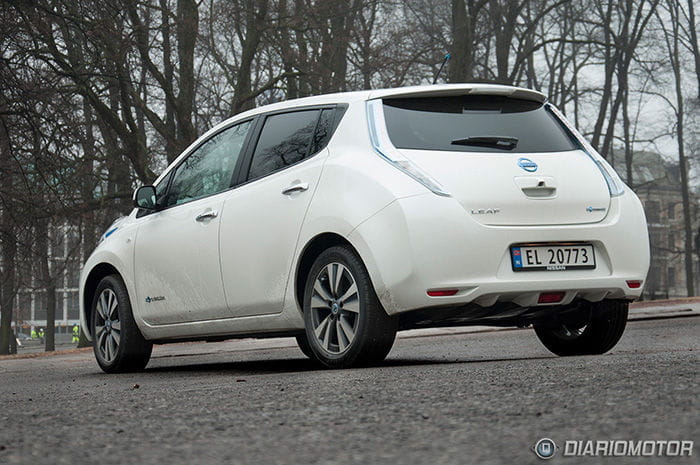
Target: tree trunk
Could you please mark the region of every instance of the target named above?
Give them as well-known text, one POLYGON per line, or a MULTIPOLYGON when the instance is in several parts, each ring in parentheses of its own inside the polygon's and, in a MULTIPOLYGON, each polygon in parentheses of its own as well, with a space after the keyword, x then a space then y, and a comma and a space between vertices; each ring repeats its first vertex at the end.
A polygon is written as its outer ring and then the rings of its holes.
POLYGON ((682 197, 684 221, 684 232, 685 238, 684 242, 685 260, 686 288, 688 297, 695 296, 694 268, 693 263, 694 260, 692 217, 693 213, 691 208, 689 179, 688 178, 688 162, 685 155, 684 138, 684 107, 682 87, 682 72, 680 60, 678 39, 678 30, 676 29, 673 41, 673 66, 676 96, 677 102, 677 139, 679 155, 679 162, 682 192, 682 197))
MULTIPOLYGON (((0 206, 0 355, 9 353, 10 341, 12 334, 11 327, 13 308, 13 303, 16 291, 16 272, 15 268, 17 247, 16 238, 16 227, 10 213, 7 208, 13 204, 3 202, 0 206)), ((0 115, 0 170, 3 180, 3 189, 12 189, 13 184, 13 177, 10 165, 11 156, 9 135, 5 119, 2 115, 3 111, 0 115)))
POLYGON ((620 85, 618 79, 618 87, 611 108, 608 125, 602 145, 600 148, 600 154, 607 159, 614 168, 615 161, 614 154, 612 151, 612 144, 614 137, 614 132, 617 119, 617 115, 622 102, 623 89, 620 85))
MULTIPOLYGON (((85 99, 83 107, 85 126, 85 138, 82 145, 83 151, 83 159, 80 165, 81 173, 81 195, 83 203, 88 205, 94 201, 94 186, 95 182, 92 174, 94 161, 97 157, 97 152, 95 144, 94 129, 94 123, 92 117, 92 112, 88 102, 85 99)), ((87 258, 94 249, 96 245, 96 234, 97 226, 96 213, 93 209, 89 209, 82 217, 81 234, 83 257, 87 258)), ((88 347, 90 343, 85 336, 81 327, 78 347, 88 347)))
MULTIPOLYGON (((79 166, 79 175, 81 180, 80 187, 81 200, 85 205, 89 205, 95 200, 94 195, 95 187, 97 183, 93 174, 93 165, 98 156, 97 151, 94 133, 94 123, 91 108, 88 101, 84 99, 83 108, 85 131, 85 137, 82 142, 83 158, 79 166)), ((86 259, 96 246, 96 239, 95 235, 97 227, 96 214, 93 209, 89 209, 82 216, 81 238, 83 247, 83 254, 86 259)))
POLYGON ((452 0, 452 19, 451 24, 452 40, 452 44, 450 52, 451 58, 450 58, 448 78, 451 83, 467 82, 472 78, 473 58, 473 41, 471 25, 469 18, 469 14, 465 0, 452 0))
POLYGON ((686 290, 689 298, 695 295, 694 265, 693 214, 691 206, 691 188, 689 184, 688 161, 685 154, 684 125, 685 121, 683 88, 682 87, 682 76, 683 72, 680 53, 680 5, 678 0, 666 0, 666 8, 670 16, 669 28, 666 27, 666 23, 657 10, 656 15, 662 30, 669 57, 669 62, 673 71, 676 100, 675 112, 676 116, 676 135, 678 148, 683 212, 686 290))
MULTIPOLYGON (((161 31, 163 43, 163 65, 164 79, 172 86, 174 78, 174 67, 172 61, 171 29, 170 24, 170 11, 166 0, 159 0, 161 12, 161 31)), ((164 124, 167 131, 171 134, 176 134, 175 112, 173 103, 171 99, 165 99, 165 109, 164 124)), ((165 146, 168 163, 172 163, 180 153, 180 148, 172 137, 165 137, 165 146)), ((143 62, 141 66, 147 66, 143 62)))
MULTIPOLYGON (((312 92, 310 80, 309 65, 309 60, 307 40, 301 27, 296 27, 294 33, 294 38, 296 42, 299 53, 297 63, 299 66, 303 65, 302 74, 299 79, 298 84, 298 97, 305 97, 311 95, 312 92)), ((305 12, 305 5, 304 0, 294 0, 294 15, 295 21, 299 20, 305 12)))
POLYGON ((268 0, 258 1, 248 0, 245 7, 246 21, 246 25, 245 38, 242 45, 241 60, 239 68, 236 74, 236 81, 234 91, 234 99, 232 107, 232 114, 236 114, 254 108, 255 104, 251 81, 252 67, 260 42, 263 28, 267 20, 267 16, 268 0))
POLYGON ((12 335, 11 326, 15 293, 15 281, 16 277, 15 272, 16 245, 11 222, 7 222, 7 215, 3 214, 1 238, 2 252, 0 264, 2 265, 3 270, 0 276, 0 355, 9 353, 10 342, 12 335))
POLYGON ((319 29, 322 39, 321 55, 319 59, 320 69, 320 77, 319 81, 321 93, 341 92, 346 90, 347 58, 352 29, 354 25, 356 16, 361 8, 363 0, 352 0, 352 2, 320 2, 323 6, 318 12, 321 25, 319 29))
POLYGON ((38 280, 46 296, 46 325, 44 333, 45 335, 45 351, 49 352, 55 350, 55 338, 54 334, 55 330, 56 293, 54 280, 51 274, 49 248, 49 219, 45 217, 37 220, 35 230, 35 246, 34 255, 38 264, 38 280))
POLYGON ((698 35, 697 35, 694 5, 696 0, 688 0, 688 14, 689 24, 688 26, 691 49, 694 57, 694 66, 696 77, 698 90, 697 91, 697 97, 700 102, 700 46, 698 42, 698 35))
POLYGON ((591 145, 600 151, 600 141, 612 94, 613 73, 618 54, 617 50, 613 53, 615 48, 612 42, 609 26, 612 19, 612 11, 614 3, 613 1, 607 3, 607 8, 601 20, 603 24, 605 49, 604 48, 605 70, 604 81, 598 114, 591 139, 591 145))
POLYGON ((278 17, 284 21, 280 28, 279 36, 281 51, 281 55, 284 71, 287 75, 286 81, 287 87, 287 99, 295 99, 299 97, 298 86, 298 77, 293 74, 295 58, 295 54, 292 45, 291 31, 296 20, 291 10, 288 5, 287 0, 278 0, 278 17))
POLYGON ((489 10, 491 17, 491 22, 492 32, 494 39, 497 74, 497 81, 502 84, 512 84, 517 73, 509 73, 511 52, 518 17, 523 8, 529 4, 529 0, 490 0, 489 10))
POLYGON ((196 132, 192 120, 193 109, 195 98, 195 84, 194 61, 195 48, 198 32, 199 23, 198 6, 196 0, 177 0, 177 46, 179 65, 179 92, 177 98, 176 116, 178 128, 177 140, 180 151, 185 149, 196 137, 196 132))
POLYGON ((357 1, 354 1, 351 11, 347 12, 342 8, 335 9, 330 21, 331 29, 333 32, 333 45, 330 49, 330 73, 331 79, 327 90, 331 92, 346 91, 347 61, 347 51, 349 46, 350 36, 350 31, 353 25, 355 16, 357 13, 357 1))
POLYGON ((47 276, 47 284, 44 289, 46 293, 47 301, 47 315, 45 331, 45 351, 50 352, 55 351, 55 321, 57 302, 56 288, 53 280, 51 276, 47 276))
POLYGON ((629 187, 634 188, 633 169, 633 154, 630 127, 629 108, 628 110, 629 102, 629 91, 626 85, 623 95, 622 107, 623 123, 624 145, 624 159, 626 171, 626 182, 629 187))

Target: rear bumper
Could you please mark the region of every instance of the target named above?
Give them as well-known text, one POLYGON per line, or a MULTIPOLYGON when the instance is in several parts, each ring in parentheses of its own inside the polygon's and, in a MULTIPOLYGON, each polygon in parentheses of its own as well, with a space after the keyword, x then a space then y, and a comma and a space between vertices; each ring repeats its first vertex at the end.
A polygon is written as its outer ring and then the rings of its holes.
POLYGON ((604 299, 637 299, 643 288, 632 289, 627 286, 627 280, 645 280, 650 260, 648 236, 643 209, 636 195, 629 191, 623 195, 612 199, 608 215, 599 223, 580 225, 552 226, 486 226, 473 220, 455 199, 426 194, 397 200, 358 226, 349 236, 365 262, 380 300, 389 315, 424 308, 474 303, 484 307, 492 307, 498 303, 511 302, 524 307, 536 306, 541 291, 565 291, 565 298, 555 305, 569 304, 577 298, 595 302, 604 299), (521 242, 555 242, 586 241, 594 244, 597 268, 591 270, 513 272, 508 247, 521 242), (427 289, 458 289, 454 296, 432 297, 427 295, 427 289))

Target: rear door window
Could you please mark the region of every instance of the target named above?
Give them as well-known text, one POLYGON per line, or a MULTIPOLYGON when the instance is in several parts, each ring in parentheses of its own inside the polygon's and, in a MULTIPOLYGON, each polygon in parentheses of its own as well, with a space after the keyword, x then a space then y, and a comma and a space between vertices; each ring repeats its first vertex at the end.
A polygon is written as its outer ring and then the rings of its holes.
POLYGON ((256 145, 252 158, 248 179, 252 180, 257 179, 303 160, 309 152, 319 116, 321 110, 304 110, 267 116, 256 145))
POLYGON ((470 96, 385 99, 383 103, 388 134, 395 147, 405 149, 498 153, 515 152, 553 152, 574 150, 578 147, 542 103, 499 96, 470 96))

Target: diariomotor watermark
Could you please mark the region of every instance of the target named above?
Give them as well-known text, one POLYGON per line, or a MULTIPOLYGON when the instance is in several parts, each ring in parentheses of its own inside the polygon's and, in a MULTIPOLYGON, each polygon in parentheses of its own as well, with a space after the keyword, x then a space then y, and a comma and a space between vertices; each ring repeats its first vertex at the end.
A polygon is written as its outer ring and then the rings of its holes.
MULTIPOLYGON (((640 457, 650 457, 657 456, 672 457, 693 456, 694 441, 691 440, 635 440, 566 440, 561 455, 565 457, 597 456, 640 457)), ((561 450, 550 438, 540 439, 533 448, 536 455, 543 459, 551 459, 555 454, 557 449, 561 450)))

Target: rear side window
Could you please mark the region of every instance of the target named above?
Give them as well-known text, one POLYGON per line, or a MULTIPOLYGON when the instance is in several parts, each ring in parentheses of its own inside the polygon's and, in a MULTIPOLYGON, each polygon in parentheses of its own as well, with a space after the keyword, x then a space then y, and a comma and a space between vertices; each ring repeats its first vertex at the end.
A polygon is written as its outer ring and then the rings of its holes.
POLYGON ((307 110, 273 115, 266 118, 253 155, 249 173, 249 180, 256 179, 303 160, 308 154, 316 126, 319 118, 320 110, 307 110))
POLYGON ((326 146, 332 134, 334 116, 336 109, 323 109, 321 114, 313 139, 310 151, 310 154, 314 154, 318 152, 326 146))
POLYGON ((499 96, 466 96, 387 99, 383 101, 387 131, 394 146, 398 148, 429 150, 474 152, 552 152, 573 150, 577 147, 551 113, 541 103, 499 96))

